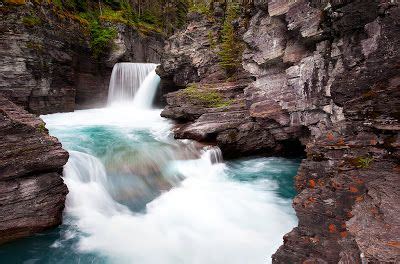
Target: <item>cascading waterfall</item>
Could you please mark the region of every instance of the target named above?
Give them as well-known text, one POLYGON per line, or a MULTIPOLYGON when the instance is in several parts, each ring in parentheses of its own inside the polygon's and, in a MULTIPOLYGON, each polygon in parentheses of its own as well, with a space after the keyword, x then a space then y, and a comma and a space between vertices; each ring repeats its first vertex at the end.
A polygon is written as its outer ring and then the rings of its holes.
POLYGON ((156 74, 155 70, 152 70, 146 77, 141 84, 139 89, 136 94, 133 101, 133 105, 135 108, 142 109, 147 109, 151 108, 156 93, 160 83, 160 77, 156 74))
POLYGON ((64 179, 69 189, 64 217, 64 224, 57 233, 31 239, 36 250, 28 250, 21 246, 5 250, 10 253, 10 263, 20 262, 61 263, 129 263, 152 264, 156 263, 171 264, 221 264, 266 263, 281 243, 283 235, 296 225, 296 219, 290 205, 291 199, 294 195, 292 178, 296 172, 299 162, 284 159, 262 158, 224 162, 219 148, 203 146, 191 141, 177 141, 171 135, 172 123, 160 117, 160 109, 151 109, 151 104, 160 79, 154 72, 155 65, 121 63, 115 66, 110 84, 110 99, 111 107, 42 116, 51 134, 58 137, 70 154, 70 158, 64 170, 64 179), (42 248, 37 246, 38 238, 52 243, 41 242, 42 248), (113 103, 130 102, 122 107, 113 103), (15 262, 15 256, 22 258, 15 262))
MULTIPOLYGON (((114 65, 110 81, 109 88, 108 101, 108 105, 124 102, 131 102, 134 98, 136 93, 140 88, 140 86, 148 76, 150 72, 155 70, 157 64, 147 63, 118 63, 114 65)), ((155 72, 154 72, 153 77, 157 77, 154 76, 155 72)), ((149 83, 150 81, 146 81, 149 83)))

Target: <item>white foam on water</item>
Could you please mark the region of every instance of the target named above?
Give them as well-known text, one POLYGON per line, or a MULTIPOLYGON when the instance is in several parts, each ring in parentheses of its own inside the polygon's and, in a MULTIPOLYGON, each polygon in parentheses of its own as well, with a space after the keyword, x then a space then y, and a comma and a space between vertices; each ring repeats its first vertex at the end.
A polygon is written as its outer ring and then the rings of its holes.
MULTIPOLYGON (((73 222, 67 223, 80 231, 78 249, 83 252, 90 252, 105 256, 111 263, 166 264, 221 264, 266 263, 271 261, 270 257, 282 243, 282 236, 296 225, 296 219, 289 204, 278 197, 276 192, 265 190, 265 180, 251 183, 235 181, 229 177, 219 149, 207 148, 199 159, 185 160, 170 159, 167 170, 172 170, 183 176, 181 183, 166 191, 148 204, 144 213, 137 213, 115 200, 109 190, 109 185, 113 183, 101 160, 88 154, 70 150, 70 158, 64 170, 64 178, 69 190, 67 198, 65 214, 73 222)), ((160 110, 149 109, 151 105, 159 80, 154 71, 155 65, 138 65, 118 64, 114 69, 111 81, 109 102, 113 103, 112 107, 43 116, 48 128, 66 131, 70 131, 76 128, 101 126, 117 128, 119 133, 124 133, 133 140, 132 129, 144 129, 152 133, 156 140, 172 141, 168 136, 172 127, 171 123, 160 117, 160 110), (130 101, 134 95, 138 96, 129 105, 120 102, 130 101)), ((164 155, 179 156, 166 151, 164 155)))
POLYGON ((163 263, 167 264, 188 263, 213 263, 217 264, 228 263, 266 263, 282 242, 282 236, 296 224, 295 218, 288 209, 282 209, 276 201, 280 199, 272 192, 264 192, 255 185, 231 181, 225 174, 226 166, 222 163, 211 163, 210 152, 206 152, 201 159, 188 161, 176 161, 172 165, 186 177, 182 184, 165 193, 147 205, 146 213, 138 214, 115 202, 108 193, 103 178, 93 174, 102 174, 102 165, 94 160, 88 162, 87 156, 72 151, 72 157, 65 169, 65 180, 70 190, 67 201, 66 212, 76 218, 79 229, 86 234, 80 240, 79 249, 86 252, 97 252, 110 258, 113 263, 139 263, 144 264, 163 263))

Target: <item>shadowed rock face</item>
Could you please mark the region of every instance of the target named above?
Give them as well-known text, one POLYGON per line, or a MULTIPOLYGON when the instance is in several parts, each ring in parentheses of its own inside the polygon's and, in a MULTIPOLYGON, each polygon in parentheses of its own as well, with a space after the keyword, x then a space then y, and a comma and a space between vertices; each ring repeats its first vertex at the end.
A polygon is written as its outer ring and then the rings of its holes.
MULTIPOLYGON (((399 66, 400 56, 400 6, 392 1, 305 1, 266 1, 254 1, 247 30, 239 30, 247 47, 243 54, 243 67, 247 72, 247 77, 228 85, 221 80, 213 83, 212 89, 219 90, 223 97, 236 100, 230 106, 222 108, 205 107, 180 91, 171 93, 166 96, 167 105, 162 114, 167 117, 177 119, 180 123, 175 132, 176 137, 213 142, 221 146, 225 154, 282 153, 283 147, 293 146, 290 142, 301 142, 306 145, 307 158, 303 160, 296 179, 296 186, 299 193, 293 203, 299 219, 299 226, 284 237, 284 244, 273 256, 273 263, 359 263, 363 262, 380 263, 386 262, 395 263, 400 261, 399 243, 400 231, 399 216, 400 185, 399 156, 400 70, 399 66), (225 92, 227 86, 242 87, 232 95, 225 92)), ((205 91, 210 90, 208 77, 189 78, 179 75, 183 68, 196 72, 199 67, 195 63, 199 57, 204 64, 204 56, 191 53, 191 58, 183 63, 173 57, 179 53, 168 46, 159 73, 165 73, 164 67, 168 66, 168 73, 161 76, 177 86, 193 82, 200 82, 199 89, 205 91)), ((173 36, 170 41, 179 43, 183 50, 198 43, 206 43, 205 33, 191 34, 192 40, 181 41, 173 36)), ((194 20, 183 34, 196 26, 200 20, 194 20)))
POLYGON ((62 213, 66 196, 68 190, 61 177, 63 165, 68 161, 68 153, 62 149, 60 144, 56 138, 49 136, 43 121, 4 98, 0 95, 0 210, 0 243, 31 235, 42 230, 59 225, 62 219, 62 213))
POLYGON ((41 2, 17 6, 5 4, 1 7, 2 17, 0 24, 0 55, 2 59, 0 63, 0 92, 14 102, 22 106, 31 113, 43 114, 72 111, 79 108, 102 106, 107 102, 109 80, 114 63, 122 61, 143 62, 159 62, 159 51, 163 45, 163 38, 160 34, 150 33, 144 37, 132 28, 121 24, 115 25, 118 30, 118 34, 114 41, 112 50, 97 60, 93 58, 89 43, 89 37, 84 25, 77 20, 61 11, 54 10, 52 4, 41 2), (31 25, 24 23, 24 19, 33 15, 40 21, 37 25, 31 25))

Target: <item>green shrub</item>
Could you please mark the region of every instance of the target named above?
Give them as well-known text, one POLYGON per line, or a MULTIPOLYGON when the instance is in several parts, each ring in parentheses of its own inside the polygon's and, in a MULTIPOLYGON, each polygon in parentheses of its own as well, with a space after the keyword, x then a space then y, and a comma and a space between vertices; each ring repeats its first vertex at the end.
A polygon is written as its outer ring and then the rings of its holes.
POLYGON ((44 123, 42 123, 38 125, 37 130, 38 132, 42 133, 46 132, 46 128, 44 123))
POLYGON ((230 105, 234 102, 234 100, 224 99, 221 94, 217 91, 211 90, 201 89, 200 90, 196 84, 192 84, 182 91, 183 94, 187 96, 201 104, 207 107, 217 108, 218 107, 226 107, 230 105))
POLYGON ((99 18, 102 20, 110 21, 111 22, 115 22, 119 23, 128 24, 128 20, 125 18, 124 17, 124 13, 122 10, 116 11, 112 9, 108 8, 105 8, 99 18))
POLYGON ((211 16, 211 12, 209 4, 208 4, 206 0, 206 4, 204 1, 192 1, 188 10, 190 12, 202 14, 209 16, 211 16))
POLYGON ((62 0, 52 0, 53 4, 59 8, 62 9, 63 8, 63 4, 62 0))
POLYGON ((30 15, 25 17, 22 19, 23 24, 29 27, 31 27, 41 24, 41 19, 38 17, 34 15, 30 15))
POLYGON ((28 41, 26 44, 26 47, 37 52, 42 52, 44 49, 43 45, 40 43, 32 41, 28 41))
POLYGON ((116 29, 111 27, 104 27, 96 20, 90 22, 90 47, 95 58, 99 58, 100 56, 104 54, 108 51, 111 46, 112 40, 116 37, 117 33, 116 29))
POLYGON ((358 157, 356 160, 356 164, 357 168, 369 168, 374 159, 371 157, 358 157))

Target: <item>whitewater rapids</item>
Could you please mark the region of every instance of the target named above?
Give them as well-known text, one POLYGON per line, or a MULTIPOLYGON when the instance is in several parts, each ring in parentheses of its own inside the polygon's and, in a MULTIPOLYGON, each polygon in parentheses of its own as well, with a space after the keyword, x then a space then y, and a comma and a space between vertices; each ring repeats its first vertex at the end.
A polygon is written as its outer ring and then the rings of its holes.
MULTIPOLYGON (((64 179, 69 189, 64 217, 66 232, 51 246, 54 250, 73 251, 80 263, 197 264, 254 264, 271 262, 271 256, 282 243, 282 237, 298 223, 290 205, 292 200, 279 194, 282 184, 270 175, 293 174, 298 165, 283 160, 262 158, 225 163, 218 148, 212 147, 205 148, 189 141, 175 141, 171 135, 172 123, 160 117, 160 111, 149 107, 156 91, 155 87, 159 82, 152 66, 140 67, 140 72, 141 84, 139 89, 130 87, 124 92, 114 87, 110 92, 113 96, 108 108, 87 110, 42 116, 51 134, 58 137, 70 154, 70 158, 64 170, 64 179), (130 105, 117 103, 123 95, 132 93, 149 100, 140 100, 130 105), (78 257, 90 253, 90 258, 78 257), (148 78, 143 77, 142 71, 146 72, 148 78)), ((118 67, 116 74, 122 75, 118 67)), ((58 258, 59 263, 67 263, 58 258)), ((133 66, 128 66, 130 72, 133 66)))

